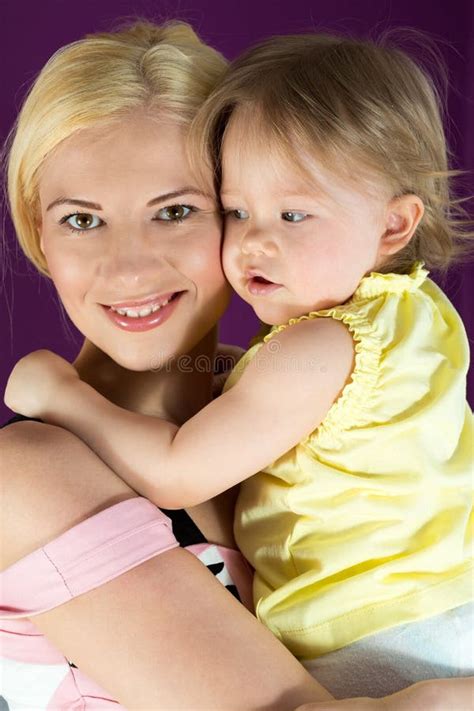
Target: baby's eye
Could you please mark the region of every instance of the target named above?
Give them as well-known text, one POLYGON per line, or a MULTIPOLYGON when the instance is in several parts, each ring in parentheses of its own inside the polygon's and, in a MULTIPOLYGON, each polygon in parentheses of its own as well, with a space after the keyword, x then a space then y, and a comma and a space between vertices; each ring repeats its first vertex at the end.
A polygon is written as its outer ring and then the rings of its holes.
POLYGON ((77 232, 87 231, 99 227, 103 222, 98 216, 87 213, 73 213, 75 214, 67 215, 60 220, 60 224, 66 223, 71 230, 77 232))
POLYGON ((291 211, 287 211, 282 213, 281 214, 283 220, 294 223, 303 221, 308 215, 307 213, 291 211))
POLYGON ((226 210, 225 213, 226 215, 238 220, 244 220, 249 218, 249 214, 247 211, 239 209, 232 209, 230 210, 226 210))
POLYGON ((165 206, 158 211, 153 219, 166 222, 180 222, 188 217, 192 212, 197 210, 197 208, 181 204, 176 204, 169 206, 165 206))

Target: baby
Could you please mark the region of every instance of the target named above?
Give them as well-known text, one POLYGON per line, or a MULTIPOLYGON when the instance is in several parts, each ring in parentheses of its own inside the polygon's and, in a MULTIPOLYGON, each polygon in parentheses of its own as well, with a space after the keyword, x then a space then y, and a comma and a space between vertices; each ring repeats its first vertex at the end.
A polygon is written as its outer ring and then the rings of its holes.
MULTIPOLYGON (((462 321, 444 294, 428 277, 428 268, 444 268, 467 252, 467 240, 450 194, 446 144, 435 90, 429 77, 403 51, 369 42, 322 35, 275 37, 252 49, 232 65, 221 86, 205 104, 194 126, 195 144, 206 146, 218 171, 225 222, 223 265, 228 281, 268 328, 241 359, 226 383, 223 394, 181 426, 120 409, 80 380, 71 365, 43 350, 20 361, 9 380, 5 402, 16 411, 64 426, 78 435, 138 492, 165 508, 191 507, 243 481, 236 511, 236 541, 255 569, 254 594, 257 615, 296 656, 311 662, 317 678, 338 697, 359 694, 380 696, 424 678, 472 674, 473 527, 472 520, 473 415, 464 398, 469 348, 462 321)), ((139 340, 141 314, 125 303, 121 300, 121 329, 133 323, 130 338, 139 340)), ((179 239, 179 223, 193 215, 188 205, 175 204, 169 216, 179 239)), ((76 230, 101 230, 92 213, 72 215, 76 230)), ((104 328, 114 322, 104 314, 104 328)))

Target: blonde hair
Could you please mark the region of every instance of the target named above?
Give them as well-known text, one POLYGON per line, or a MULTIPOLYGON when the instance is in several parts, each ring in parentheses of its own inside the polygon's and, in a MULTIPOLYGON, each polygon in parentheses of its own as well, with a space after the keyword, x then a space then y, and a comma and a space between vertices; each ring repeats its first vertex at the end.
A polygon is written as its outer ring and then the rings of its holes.
POLYGON ((450 182, 461 172, 448 169, 448 151, 442 123, 442 103, 438 89, 430 75, 403 51, 381 38, 376 41, 355 39, 324 34, 272 37, 247 51, 231 65, 217 89, 203 105, 191 128, 194 161, 211 163, 216 171, 216 181, 220 179, 221 147, 229 121, 236 110, 245 111, 245 130, 247 135, 259 138, 307 175, 307 170, 298 155, 313 154, 329 168, 341 172, 344 176, 371 177, 384 182, 395 196, 414 193, 423 200, 425 207, 424 217, 409 243, 382 266, 381 271, 408 272, 416 260, 423 260, 428 268, 446 269, 451 262, 470 253, 472 248, 473 226, 461 204, 464 200, 452 198, 450 182))
POLYGON ((115 121, 138 109, 163 114, 188 127, 198 110, 225 71, 226 61, 218 52, 202 42, 189 24, 182 22, 172 22, 159 26, 144 20, 113 32, 92 34, 59 49, 44 66, 29 92, 7 143, 8 157, 8 196, 11 213, 19 242, 25 254, 43 274, 49 274, 41 249, 36 225, 38 202, 38 176, 44 160, 58 144, 79 130, 115 121))

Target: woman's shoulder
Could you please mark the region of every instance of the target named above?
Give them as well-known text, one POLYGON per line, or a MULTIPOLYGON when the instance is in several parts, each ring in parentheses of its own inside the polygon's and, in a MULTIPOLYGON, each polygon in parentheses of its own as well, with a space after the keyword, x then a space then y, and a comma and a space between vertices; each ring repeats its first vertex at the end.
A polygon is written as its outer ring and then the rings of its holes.
MULTIPOLYGON (((34 448, 36 445, 43 448, 48 446, 49 438, 57 433, 61 437, 60 428, 45 423, 38 419, 31 418, 16 414, 8 420, 0 425, 0 465, 5 465, 11 457, 17 454, 25 455, 25 448, 34 448)), ((0 470, 4 472, 4 466, 0 466, 0 470)))
POLYGON ((49 451, 54 449, 67 438, 74 438, 71 434, 62 428, 45 423, 38 419, 29 418, 21 415, 15 415, 0 426, 0 470, 3 484, 5 484, 5 477, 8 477, 9 471, 14 477, 17 466, 21 466, 25 459, 35 460, 40 456, 47 456, 49 451))
MULTIPOLYGON (((17 423, 26 422, 39 422, 44 424, 40 419, 32 418, 24 416, 20 414, 15 414, 10 418, 1 424, 0 425, 0 430, 6 429, 8 427, 12 425, 16 425, 17 423)), ((15 432, 19 429, 15 427, 15 432)), ((0 434, 1 436, 1 431, 0 434)))

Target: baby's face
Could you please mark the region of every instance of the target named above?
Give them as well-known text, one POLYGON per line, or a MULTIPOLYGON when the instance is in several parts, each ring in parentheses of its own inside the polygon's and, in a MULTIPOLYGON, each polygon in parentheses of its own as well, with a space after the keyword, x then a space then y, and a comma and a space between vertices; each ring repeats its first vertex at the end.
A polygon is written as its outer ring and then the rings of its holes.
POLYGON ((382 188, 376 197, 344 181, 313 160, 307 163, 314 181, 305 181, 298 170, 249 137, 248 126, 237 117, 230 122, 223 145, 223 176, 221 198, 226 213, 223 258, 224 271, 232 286, 243 299, 250 304, 259 318, 267 324, 279 324, 306 313, 343 303, 353 294, 363 276, 377 267, 380 240, 385 230, 388 195, 382 188))

